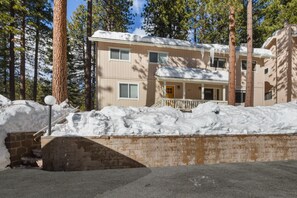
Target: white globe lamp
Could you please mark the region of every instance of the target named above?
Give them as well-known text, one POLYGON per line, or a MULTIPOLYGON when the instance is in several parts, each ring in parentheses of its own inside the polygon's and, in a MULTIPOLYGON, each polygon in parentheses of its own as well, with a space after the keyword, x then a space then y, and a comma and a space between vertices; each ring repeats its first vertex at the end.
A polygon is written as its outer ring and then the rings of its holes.
POLYGON ((54 105, 56 102, 56 98, 54 96, 50 95, 49 95, 45 97, 44 100, 45 104, 53 106, 51 105, 54 105))
POLYGON ((50 95, 49 95, 44 98, 44 102, 49 106, 49 123, 48 130, 48 134, 51 135, 51 115, 52 107, 56 102, 56 98, 54 96, 50 95))

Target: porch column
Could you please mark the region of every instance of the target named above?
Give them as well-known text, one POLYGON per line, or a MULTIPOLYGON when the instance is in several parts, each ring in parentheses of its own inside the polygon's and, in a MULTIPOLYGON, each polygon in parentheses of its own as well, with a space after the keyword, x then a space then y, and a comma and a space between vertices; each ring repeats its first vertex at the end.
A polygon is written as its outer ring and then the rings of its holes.
POLYGON ((185 82, 183 82, 183 99, 185 99, 186 92, 185 88, 186 90, 185 82))
POLYGON ((223 89, 223 101, 226 101, 226 86, 224 84, 223 89))
POLYGON ((201 84, 201 100, 204 100, 204 84, 201 84))
POLYGON ((165 103, 164 98, 166 98, 166 81, 163 81, 163 93, 162 102, 162 106, 165 106, 165 103))

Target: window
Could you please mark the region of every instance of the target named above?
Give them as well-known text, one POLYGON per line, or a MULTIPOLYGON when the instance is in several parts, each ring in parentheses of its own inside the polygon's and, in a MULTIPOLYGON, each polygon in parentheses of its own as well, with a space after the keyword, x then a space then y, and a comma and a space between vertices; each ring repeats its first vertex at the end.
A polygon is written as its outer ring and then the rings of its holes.
POLYGON ((245 102, 245 98, 246 92, 243 90, 236 90, 235 95, 235 102, 238 103, 244 103, 245 102))
POLYGON ((264 71, 265 74, 267 74, 269 70, 267 67, 264 71))
POLYGON ((226 60, 227 59, 221 58, 214 58, 213 62, 211 58, 210 61, 210 65, 211 67, 220 68, 225 68, 226 60))
POLYGON ((122 83, 120 83, 119 86, 119 98, 125 98, 138 99, 138 84, 122 83))
POLYGON ((149 52, 149 62, 152 63, 156 63, 163 64, 167 62, 168 57, 167 53, 150 52, 149 52))
POLYGON ((265 93, 265 100, 271 100, 272 98, 272 91, 268 91, 270 92, 265 93))
POLYGON ((110 59, 115 60, 129 60, 129 50, 123 49, 110 49, 110 59))
MULTIPOLYGON (((247 70, 247 60, 242 60, 241 65, 242 70, 247 70)), ((255 71, 256 71, 256 61, 253 61, 252 64, 252 70, 255 71)))

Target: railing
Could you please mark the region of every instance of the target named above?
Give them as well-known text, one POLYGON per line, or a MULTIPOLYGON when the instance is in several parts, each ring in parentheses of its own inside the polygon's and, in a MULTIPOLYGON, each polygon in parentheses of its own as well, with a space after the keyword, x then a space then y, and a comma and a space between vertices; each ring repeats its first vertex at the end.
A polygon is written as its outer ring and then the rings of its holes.
MULTIPOLYGON (((55 120, 51 123, 51 126, 56 125, 54 124, 60 123, 71 113, 75 113, 79 111, 78 107, 71 109, 70 111, 65 113, 66 114, 61 115, 55 120)), ((48 130, 48 125, 44 127, 34 134, 33 133, 34 139, 36 142, 38 138, 45 134, 46 130, 48 130)))
POLYGON ((177 109, 186 110, 190 110, 196 107, 200 104, 205 103, 210 101, 219 104, 227 104, 227 101, 211 100, 200 100, 182 99, 178 99, 166 98, 162 98, 161 101, 161 106, 170 106, 177 109))

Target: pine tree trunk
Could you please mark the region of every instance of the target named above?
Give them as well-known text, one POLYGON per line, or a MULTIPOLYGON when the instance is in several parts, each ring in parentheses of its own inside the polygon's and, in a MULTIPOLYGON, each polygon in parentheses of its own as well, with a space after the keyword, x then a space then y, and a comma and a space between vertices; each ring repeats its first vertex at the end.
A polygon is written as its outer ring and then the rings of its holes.
POLYGON ((39 34, 39 26, 40 21, 39 17, 37 17, 36 26, 36 30, 35 47, 35 53, 34 68, 34 72, 33 89, 33 100, 36 101, 37 99, 37 85, 38 69, 38 64, 39 48, 39 43, 40 39, 39 34))
MULTIPOLYGON (((26 16, 25 12, 23 12, 22 19, 22 25, 21 42, 21 47, 24 49, 21 52, 20 70, 20 98, 23 100, 27 99, 26 98, 26 93, 25 76, 25 47, 26 49, 25 43, 25 39, 26 21, 26 16)), ((25 6, 26 2, 27 1, 23 0, 23 6, 25 6)))
POLYGON ((245 105, 246 107, 253 106, 253 80, 252 61, 253 45, 253 41, 252 22, 252 0, 248 0, 247 13, 247 32, 248 36, 247 41, 247 66, 246 85, 246 94, 245 105))
POLYGON ((235 72, 236 66, 235 68, 236 62, 236 48, 235 50, 236 45, 235 26, 235 10, 233 6, 230 6, 229 25, 229 76, 228 95, 228 104, 231 105, 235 105, 235 72))
MULTIPOLYGON (((4 69, 3 74, 3 79, 4 77, 3 81, 4 91, 4 93, 7 97, 7 90, 8 92, 7 87, 7 56, 6 52, 4 52, 3 63, 4 61, 3 67, 3 71, 4 69)), ((6 48, 5 49, 6 51, 6 48)))
MULTIPOLYGON (((92 88, 91 77, 92 79, 91 72, 91 52, 92 54, 91 47, 91 41, 88 40, 90 39, 87 39, 86 54, 85 74, 85 106, 87 111, 90 111, 92 108, 92 95, 91 90, 92 92, 91 86, 92 88)), ((92 21, 92 0, 88 0, 87 6, 88 8, 87 27, 87 37, 91 37, 92 21)))
MULTIPOLYGON (((15 60, 14 43, 14 36, 13 29, 10 33, 9 40, 10 45, 9 48, 10 60, 9 64, 10 76, 9 80, 10 94, 10 100, 15 100, 15 76, 14 78, 15 72, 15 60)), ((15 1, 11 0, 10 5, 10 15, 13 20, 15 16, 15 12, 13 6, 14 6, 14 2, 15 1)), ((9 25, 12 27, 14 27, 15 22, 13 22, 9 25)))
POLYGON ((53 77, 52 88, 53 96, 56 97, 58 103, 62 102, 68 98, 67 89, 67 39, 66 22, 67 4, 67 0, 54 0, 54 9, 53 32, 53 77))

